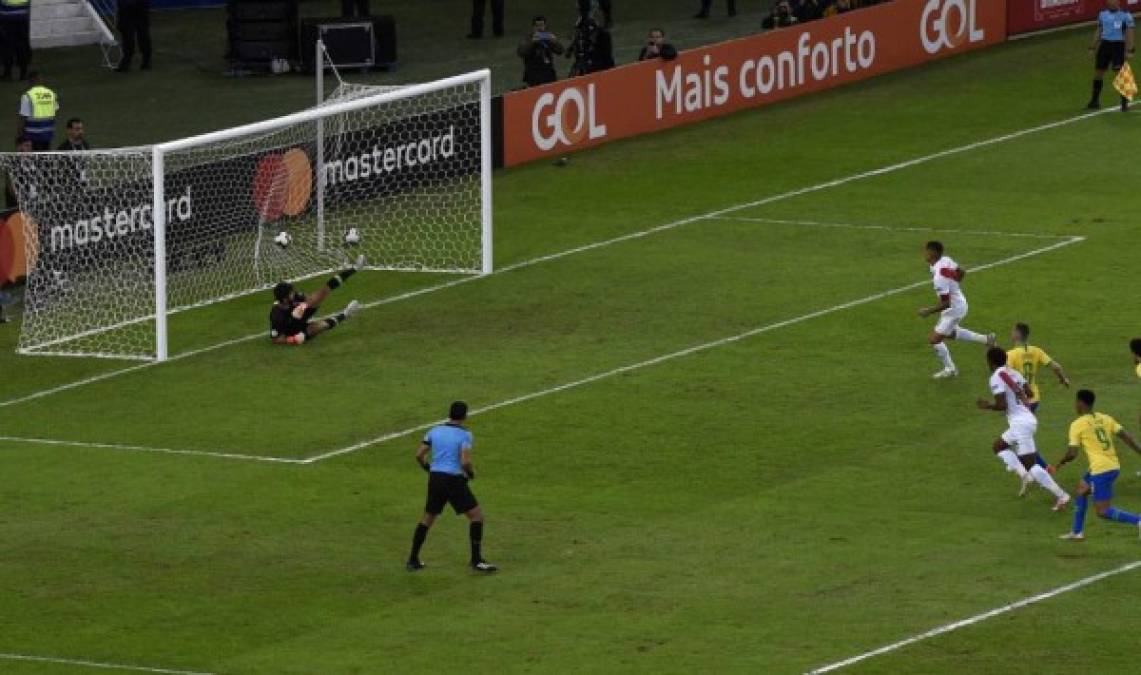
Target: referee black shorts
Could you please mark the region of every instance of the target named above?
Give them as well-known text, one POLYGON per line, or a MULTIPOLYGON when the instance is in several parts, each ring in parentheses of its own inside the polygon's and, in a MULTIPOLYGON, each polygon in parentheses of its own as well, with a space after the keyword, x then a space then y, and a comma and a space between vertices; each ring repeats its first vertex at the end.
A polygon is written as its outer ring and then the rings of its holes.
POLYGON ((1101 41, 1095 57, 1095 68, 1098 70, 1105 70, 1111 67, 1117 70, 1121 69, 1125 62, 1126 51, 1124 41, 1101 41))
POLYGON ((470 488, 466 477, 439 472, 431 472, 429 476, 428 489, 425 511, 433 515, 441 514, 446 504, 451 504, 456 514, 463 514, 477 507, 479 503, 470 488))

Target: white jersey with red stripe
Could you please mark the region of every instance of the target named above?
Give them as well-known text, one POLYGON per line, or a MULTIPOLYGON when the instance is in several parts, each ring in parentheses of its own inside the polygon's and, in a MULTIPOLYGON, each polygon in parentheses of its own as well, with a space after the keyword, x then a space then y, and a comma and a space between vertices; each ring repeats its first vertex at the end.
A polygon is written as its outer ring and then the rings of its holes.
POLYGON ((1036 418, 1029 407, 1029 400, 1024 391, 1027 381, 1019 372, 1006 366, 995 369, 990 378, 989 384, 992 395, 1005 395, 1006 407, 1006 415, 1010 424, 1021 423, 1027 423, 1036 424, 1036 418))
POLYGON ((950 306, 945 312, 959 316, 964 316, 968 308, 967 302, 960 285, 960 281, 964 273, 954 260, 947 256, 943 256, 930 268, 933 276, 933 283, 936 294, 942 299, 946 298, 950 306))

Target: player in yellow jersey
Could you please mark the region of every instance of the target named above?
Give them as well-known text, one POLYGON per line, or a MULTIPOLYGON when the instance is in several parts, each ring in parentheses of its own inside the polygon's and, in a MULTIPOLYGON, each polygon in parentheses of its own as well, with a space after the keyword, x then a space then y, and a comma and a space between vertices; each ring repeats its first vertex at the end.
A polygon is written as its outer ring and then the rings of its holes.
POLYGON ((1030 328, 1027 323, 1018 323, 1013 327, 1011 338, 1014 345, 1008 352, 1008 366, 1018 371, 1026 380, 1032 391, 1030 410, 1037 413, 1041 400, 1041 392, 1038 380, 1040 368, 1044 366, 1050 368, 1058 379, 1059 383, 1068 388, 1071 384, 1060 363, 1054 360, 1043 350, 1039 347, 1029 344, 1030 328))
POLYGON ((1080 480, 1076 494, 1074 519, 1071 531, 1059 538, 1073 540, 1084 540, 1084 522, 1089 496, 1092 491, 1095 510, 1099 516, 1107 520, 1129 524, 1137 528, 1141 535, 1141 516, 1111 506, 1114 482, 1120 473, 1120 465, 1114 443, 1115 436, 1141 455, 1141 448, 1131 435, 1114 419, 1106 414, 1094 412, 1095 395, 1092 391, 1083 389, 1077 392, 1075 407, 1078 417, 1070 426, 1068 449, 1066 454, 1057 464, 1058 469, 1075 458, 1080 450, 1085 452, 1090 467, 1080 480))
MULTIPOLYGON (((1141 338, 1135 338, 1131 340, 1130 345, 1133 356, 1135 371, 1138 377, 1141 378, 1141 338)), ((1136 473, 1141 477, 1141 469, 1136 473)), ((1139 423, 1141 423, 1141 414, 1139 414, 1139 423)))
MULTIPOLYGON (((1029 344, 1030 328, 1027 323, 1016 323, 1012 331, 1011 340, 1014 346, 1008 351, 1008 366, 1021 374, 1030 386, 1032 394, 1029 407, 1032 412, 1037 414, 1041 401, 1041 392, 1038 381, 1039 369, 1044 366, 1049 367, 1063 386, 1069 388, 1070 382, 1061 365, 1039 347, 1029 344)), ((1046 462, 1039 453, 1035 458, 1036 463, 1052 474, 1055 469, 1046 462)))

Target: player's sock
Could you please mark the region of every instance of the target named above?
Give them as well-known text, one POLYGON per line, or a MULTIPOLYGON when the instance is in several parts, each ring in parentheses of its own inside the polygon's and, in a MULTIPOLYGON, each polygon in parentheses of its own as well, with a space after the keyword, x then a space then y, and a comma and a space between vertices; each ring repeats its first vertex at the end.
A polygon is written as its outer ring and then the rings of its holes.
POLYGON ((1075 506, 1074 517, 1072 529, 1073 533, 1078 534, 1082 533, 1084 526, 1084 521, 1089 499, 1088 495, 1080 495, 1074 499, 1075 506))
POLYGON ((1052 494, 1058 499, 1062 499, 1066 493, 1056 482, 1042 466, 1035 465, 1028 471, 1041 486, 1052 494))
POLYGON ((1105 512, 1104 517, 1109 520, 1136 525, 1141 522, 1141 517, 1136 514, 1118 509, 1114 507, 1111 507, 1105 512))
POLYGON ((1015 473, 1020 478, 1024 478, 1027 472, 1015 453, 1010 448, 997 453, 997 457, 1006 464, 1009 470, 1015 473))
POLYGON ((410 554, 409 561, 418 561, 421 548, 425 541, 429 528, 422 523, 419 523, 416 528, 413 539, 412 549, 410 554))
POLYGON ((943 364, 945 369, 950 370, 956 370, 956 368, 948 348, 943 342, 931 345, 937 356, 943 364))
POLYGON ((469 527, 469 532, 471 552, 471 564, 474 565, 482 561, 481 548, 483 529, 483 522, 472 522, 469 527))
POLYGON ((340 271, 326 282, 326 284, 331 290, 335 290, 340 286, 357 271, 355 268, 347 268, 340 271))
POLYGON ((1100 78, 1093 81, 1092 94, 1090 102, 1091 106, 1099 104, 1101 92, 1103 87, 1103 82, 1100 78))
POLYGON ((988 336, 974 332, 964 328, 957 328, 955 331, 954 340, 967 341, 985 344, 988 342, 988 336))

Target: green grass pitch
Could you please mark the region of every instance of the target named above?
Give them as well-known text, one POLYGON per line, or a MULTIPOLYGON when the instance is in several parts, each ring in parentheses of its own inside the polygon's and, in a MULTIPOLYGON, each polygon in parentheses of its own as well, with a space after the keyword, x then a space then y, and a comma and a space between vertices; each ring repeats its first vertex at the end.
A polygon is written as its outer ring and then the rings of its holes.
MULTIPOLYGON (((1136 429, 1139 404, 1127 346, 1136 325, 1137 118, 1112 112, 911 166, 379 305, 304 348, 283 349, 252 339, 0 409, 0 435, 74 440, 76 447, 0 441, 0 652, 237 675, 409 672, 803 672, 1141 559, 1135 530, 1092 521, 1084 544, 1058 542, 1069 522, 1039 490, 1023 500, 988 448, 1005 423, 972 405, 986 390, 982 348, 951 344, 963 375, 955 381, 931 382, 938 364, 923 340, 932 323, 913 312, 932 300, 920 248, 936 236, 963 265, 986 268, 966 277, 970 328, 1003 334, 1020 319, 1080 385, 1097 389, 1104 410, 1136 429), (448 516, 433 529, 423 554, 430 569, 412 576, 401 567, 425 491, 411 434, 307 465, 85 446, 124 445, 302 460, 433 421, 455 397, 481 408, 542 391, 550 393, 475 415, 477 493, 487 510, 486 554, 503 572, 483 579, 466 570, 466 526, 448 516), (549 390, 633 364, 640 366, 560 391, 549 390), (650 360, 709 343, 710 348, 656 362, 650 360)), ((1088 84, 1084 31, 1036 38, 817 96, 580 154, 565 167, 536 164, 496 175, 496 265, 500 268, 1078 115, 1088 84)), ((856 664, 843 673, 991 673, 1136 672, 1136 571, 856 664)), ((0 402, 14 399, 131 364, 14 356, 17 325, 0 327, 0 402)), ((253 296, 174 317, 175 354, 263 332, 268 299, 253 296)), ((354 277, 334 298, 374 301, 455 280, 447 276, 376 273, 354 277)), ((1063 453, 1071 395, 1047 379, 1038 441, 1051 461, 1063 453)), ((1141 462, 1127 456, 1116 500, 1122 508, 1141 509, 1141 462)), ((0 672, 23 674, 84 672, 80 666, 0 660, 0 672)), ((1069 490, 1080 474, 1075 464, 1059 476, 1069 490)))

